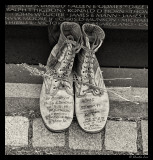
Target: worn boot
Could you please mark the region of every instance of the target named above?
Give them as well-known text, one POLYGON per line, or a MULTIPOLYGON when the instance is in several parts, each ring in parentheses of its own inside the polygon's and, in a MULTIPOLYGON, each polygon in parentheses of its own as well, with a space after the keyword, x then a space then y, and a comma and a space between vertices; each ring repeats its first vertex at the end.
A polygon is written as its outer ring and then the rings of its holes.
POLYGON ((105 33, 104 32, 99 26, 92 24, 85 24, 82 26, 83 40, 84 44, 83 44, 82 48, 77 56, 76 78, 75 87, 75 111, 78 122, 80 126, 84 131, 92 133, 96 133, 102 130, 106 123, 107 117, 108 117, 109 107, 109 101, 107 92, 103 79, 102 73, 99 64, 95 55, 95 53, 102 44, 103 41, 105 37, 105 33))
POLYGON ((60 27, 60 32, 61 30, 60 36, 58 42, 54 47, 51 52, 47 62, 46 76, 44 78, 40 98, 40 110, 44 123, 49 130, 57 132, 63 131, 69 127, 71 123, 73 118, 74 108, 74 101, 73 80, 72 69, 75 55, 79 52, 80 48, 80 42, 82 37, 81 32, 80 26, 76 23, 67 22, 63 22, 60 27))

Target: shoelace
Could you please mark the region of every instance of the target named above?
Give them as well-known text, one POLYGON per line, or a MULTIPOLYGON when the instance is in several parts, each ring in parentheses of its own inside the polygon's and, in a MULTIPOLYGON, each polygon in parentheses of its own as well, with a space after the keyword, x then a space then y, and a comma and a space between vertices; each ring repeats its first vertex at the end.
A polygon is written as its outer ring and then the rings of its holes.
POLYGON ((66 65, 62 68, 59 70, 64 71, 62 78, 64 78, 66 76, 68 77, 69 76, 68 72, 71 72, 72 66, 73 60, 74 62, 75 54, 79 52, 80 48, 79 42, 78 44, 77 42, 72 40, 66 39, 61 46, 59 50, 59 52, 61 52, 61 48, 66 44, 68 47, 69 43, 71 45, 73 45, 72 50, 68 50, 66 51, 68 54, 66 58, 65 56, 64 62, 66 65))
POLYGON ((90 87, 86 90, 83 90, 83 93, 85 94, 81 95, 79 94, 81 93, 77 93, 78 98, 79 97, 83 97, 86 93, 88 93, 92 92, 93 95, 97 95, 101 96, 104 92, 104 89, 96 86, 90 83, 87 83, 82 81, 82 77, 79 77, 76 72, 74 72, 73 81, 77 83, 78 84, 80 85, 77 87, 85 85, 90 87))
MULTIPOLYGON (((85 83, 83 82, 81 77, 77 78, 78 76, 76 72, 75 71, 74 77, 74 81, 78 82, 81 85, 86 85, 90 87, 88 89, 83 91, 84 93, 84 94, 92 92, 94 94, 92 95, 97 95, 101 96, 102 95, 104 91, 103 88, 101 88, 95 85, 93 78, 94 80, 93 72, 93 68, 94 54, 96 51, 92 49, 90 49, 86 47, 81 44, 80 47, 86 51, 88 56, 85 56, 85 62, 83 62, 88 64, 88 66, 86 67, 84 66, 85 69, 87 69, 83 72, 86 73, 87 77, 86 75, 85 78, 89 78, 89 83, 85 83), (87 60, 88 58, 88 62, 87 60)), ((81 96, 80 94, 77 96, 81 96)), ((83 94, 82 96, 84 96, 83 94)))
MULTIPOLYGON (((53 81, 58 82, 58 83, 57 87, 56 85, 53 86, 53 90, 52 93, 53 94, 49 93, 51 95, 55 95, 56 95, 57 91, 62 90, 66 90, 67 93, 71 95, 73 95, 73 93, 71 93, 69 89, 71 89, 71 87, 69 86, 73 85, 69 83, 72 81, 68 78, 70 77, 63 77, 56 74, 55 76, 54 74, 51 78, 50 76, 48 77, 52 79, 50 80, 55 80, 53 81)), ((49 87, 47 82, 44 80, 44 82, 47 89, 49 87)))
MULTIPOLYGON (((42 77, 47 76, 48 78, 52 78, 53 74, 51 74, 51 72, 54 72, 54 70, 50 70, 50 73, 49 75, 48 73, 38 69, 30 66, 24 63, 20 64, 17 65, 20 66, 20 65, 26 69, 30 72, 30 75, 40 76, 42 77)), ((102 92, 107 92, 107 91, 112 93, 116 95, 118 97, 125 100, 126 101, 136 104, 140 104, 138 102, 134 102, 120 95, 114 91, 111 90, 113 89, 107 89, 109 88, 105 89, 101 88, 98 87, 99 90, 100 88, 102 92)), ((80 77, 74 72, 74 74, 73 81, 78 83, 88 85, 90 86, 92 84, 84 83, 82 82, 82 78, 80 77)), ((133 79, 131 78, 114 78, 112 79, 102 79, 105 80, 115 80, 122 79, 124 80, 129 79, 133 79)), ((48 67, 49 66, 45 66, 41 64, 39 64, 40 68, 47 69, 48 67)), ((132 88, 130 87, 125 87, 128 88, 132 88)), ((95 87, 96 88, 97 86, 92 86, 95 87)))
MULTIPOLYGON (((53 79, 55 79, 55 82, 58 82, 58 85, 53 87, 54 90, 53 94, 55 95, 59 89, 60 90, 65 89, 68 94, 72 95, 74 94, 69 91, 69 90, 71 87, 70 88, 71 84, 72 86, 71 81, 69 77, 69 73, 67 72, 71 71, 71 66, 72 68, 71 64, 72 64, 74 60, 75 54, 79 52, 80 48, 80 47, 79 43, 76 42, 72 40, 66 39, 61 46, 59 50, 60 53, 62 48, 66 43, 68 45, 69 44, 73 45, 72 50, 71 52, 70 50, 68 54, 70 58, 69 59, 65 58, 64 61, 65 64, 68 64, 59 70, 62 71, 64 71, 64 73, 60 75, 58 74, 57 74, 56 70, 49 70, 50 72, 50 74, 45 76, 52 76, 53 79)), ((45 83, 46 87, 48 87, 47 84, 48 83, 45 83)), ((67 50, 66 52, 68 52, 67 50)))

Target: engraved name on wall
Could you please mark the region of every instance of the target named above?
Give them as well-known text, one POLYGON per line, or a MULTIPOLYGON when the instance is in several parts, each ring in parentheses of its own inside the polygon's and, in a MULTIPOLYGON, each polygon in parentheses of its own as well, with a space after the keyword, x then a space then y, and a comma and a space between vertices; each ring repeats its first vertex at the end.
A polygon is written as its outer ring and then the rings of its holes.
POLYGON ((8 25, 36 25, 40 26, 51 25, 58 25, 65 21, 73 22, 77 22, 81 25, 84 23, 93 23, 105 28, 110 28, 133 29, 148 29, 148 6, 146 5, 7 5, 6 7, 5 20, 5 24, 8 25))

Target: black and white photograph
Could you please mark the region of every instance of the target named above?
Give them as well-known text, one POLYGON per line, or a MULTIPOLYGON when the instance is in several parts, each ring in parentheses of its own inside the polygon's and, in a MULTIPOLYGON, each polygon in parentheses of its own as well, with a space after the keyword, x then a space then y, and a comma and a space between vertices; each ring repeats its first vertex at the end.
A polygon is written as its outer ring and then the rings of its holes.
POLYGON ((56 5, 5 5, 5 155, 123 155, 129 158, 148 158, 148 5, 56 5))

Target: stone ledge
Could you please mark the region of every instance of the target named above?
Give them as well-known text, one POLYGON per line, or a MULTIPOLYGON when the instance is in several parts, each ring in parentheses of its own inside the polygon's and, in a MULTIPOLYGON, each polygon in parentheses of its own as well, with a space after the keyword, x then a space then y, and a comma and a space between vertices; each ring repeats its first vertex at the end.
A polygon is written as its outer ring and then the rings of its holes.
MULTIPOLYGON (((120 98, 111 92, 115 92, 120 95, 121 95, 127 99, 130 99, 130 101, 137 102, 148 102, 148 88, 141 88, 133 87, 129 88, 123 87, 107 87, 109 98, 110 101, 125 101, 125 100, 120 98), (110 92, 108 91, 111 90, 110 92)), ((29 98, 39 98, 40 96, 40 95, 42 84, 35 84, 17 83, 5 83, 5 97, 13 97, 18 98, 16 97, 29 98)))
MULTIPOLYGON (((6 97, 5 100, 5 113, 8 115, 20 115, 24 116, 29 117, 31 113, 35 114, 36 115, 40 115, 39 100, 38 98, 25 98, 15 97, 17 98, 11 97, 6 97)), ((144 102, 139 103, 139 105, 134 104, 129 102, 122 102, 114 101, 110 101, 110 106, 109 117, 112 118, 110 117, 131 118, 148 118, 148 103, 144 102)))
MULTIPOLYGON (((35 113, 37 112, 38 114, 40 113, 39 104, 39 99, 41 88, 41 84, 32 84, 12 83, 6 83, 5 86, 5 112, 7 115, 11 115, 15 113, 17 115, 25 115, 27 116, 31 111, 35 113)), ((127 117, 138 118, 147 118, 148 116, 148 88, 140 88, 132 87, 131 89, 124 87, 108 87, 108 89, 112 88, 111 89, 119 94, 124 96, 132 101, 136 101, 140 103, 138 105, 131 102, 127 102, 117 97, 111 93, 109 94, 110 106, 109 117, 119 117, 123 118, 127 117)))
MULTIPOLYGON (((106 68, 104 67, 100 69, 103 71, 103 76, 105 79, 116 78, 133 78, 130 80, 123 80, 109 81, 105 81, 106 87, 112 86, 115 87, 130 87, 128 86, 137 87, 148 87, 148 69, 137 69, 131 68, 133 69, 127 68, 106 68)), ((18 66, 15 64, 5 64, 5 82, 10 83, 23 83, 38 84, 42 84, 43 81, 41 77, 35 76, 30 76, 29 72, 24 69, 20 66, 18 66)), ((31 65, 34 67, 39 68, 39 66, 37 65, 31 65)))

